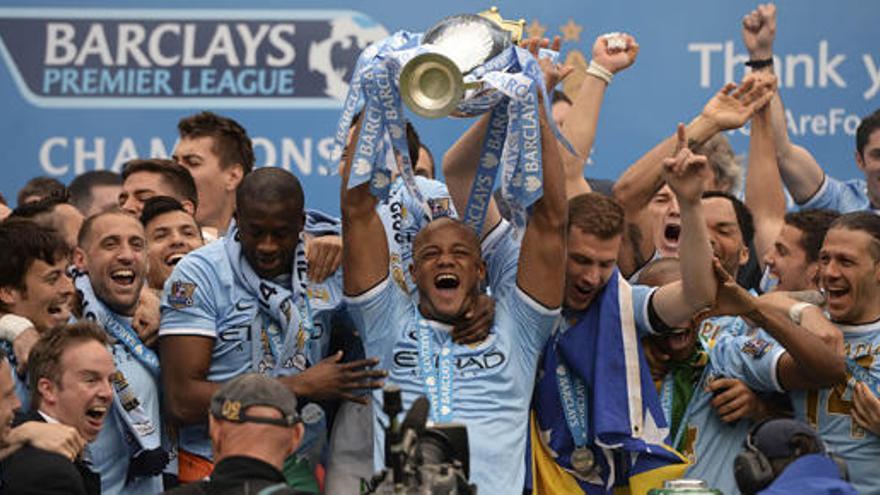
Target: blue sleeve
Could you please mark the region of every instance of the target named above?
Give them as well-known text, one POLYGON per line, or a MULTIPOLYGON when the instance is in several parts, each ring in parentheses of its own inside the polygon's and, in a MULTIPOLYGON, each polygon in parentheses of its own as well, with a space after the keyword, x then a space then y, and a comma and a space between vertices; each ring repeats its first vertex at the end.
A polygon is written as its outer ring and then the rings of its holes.
POLYGON ((866 210, 871 206, 867 194, 866 183, 862 180, 852 180, 844 182, 825 175, 823 182, 818 191, 799 208, 804 209, 828 209, 843 212, 841 213, 866 210))
POLYGON ((391 355, 397 334, 396 329, 400 329, 413 314, 413 302, 408 295, 397 289, 389 275, 382 282, 362 294, 355 296, 346 296, 346 301, 349 314, 359 332, 367 354, 382 359, 391 355))
POLYGON ((717 338, 714 346, 710 350, 710 362, 713 370, 718 376, 739 379, 754 391, 767 392, 785 392, 777 378, 777 367, 779 359, 786 352, 783 347, 765 333, 761 332, 753 336, 744 335, 736 336, 722 332, 717 338))
POLYGON ((636 284, 632 286, 632 307, 637 333, 639 338, 658 333, 651 324, 649 313, 649 305, 653 294, 657 288, 644 285, 636 284))
POLYGON ((217 332, 218 309, 215 299, 215 274, 206 261, 199 257, 191 255, 181 260, 166 281, 161 298, 161 313, 160 336, 177 335, 195 335, 216 338, 217 332))
POLYGON ((520 352, 519 356, 528 359, 535 358, 540 354, 559 319, 561 308, 550 309, 540 304, 518 287, 514 286, 513 290, 508 291, 503 298, 498 298, 499 304, 504 306, 504 315, 496 314, 496 318, 511 318, 510 321, 497 321, 495 327, 499 329, 516 328, 516 344, 520 352))
POLYGON ((337 218, 329 215, 318 210, 305 209, 305 223, 304 228, 305 232, 317 237, 329 235, 341 235, 341 221, 337 218))
POLYGON ((503 297, 507 291, 515 287, 518 263, 520 252, 520 244, 513 234, 511 224, 503 219, 493 230, 486 235, 481 244, 481 253, 487 268, 487 283, 492 293, 496 298, 503 297))

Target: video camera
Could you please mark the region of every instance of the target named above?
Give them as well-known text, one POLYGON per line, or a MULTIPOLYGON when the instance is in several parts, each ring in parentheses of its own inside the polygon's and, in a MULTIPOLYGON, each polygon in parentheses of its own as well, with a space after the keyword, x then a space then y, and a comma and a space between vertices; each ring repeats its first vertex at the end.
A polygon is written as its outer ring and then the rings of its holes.
POLYGON ((396 418, 402 410, 401 390, 398 386, 390 385, 383 390, 383 410, 389 419, 389 425, 385 429, 385 468, 371 479, 365 493, 377 495, 477 495, 477 486, 468 483, 469 469, 469 453, 466 426, 457 423, 440 424, 426 427, 430 409, 429 401, 424 395, 416 399, 400 425, 396 418))

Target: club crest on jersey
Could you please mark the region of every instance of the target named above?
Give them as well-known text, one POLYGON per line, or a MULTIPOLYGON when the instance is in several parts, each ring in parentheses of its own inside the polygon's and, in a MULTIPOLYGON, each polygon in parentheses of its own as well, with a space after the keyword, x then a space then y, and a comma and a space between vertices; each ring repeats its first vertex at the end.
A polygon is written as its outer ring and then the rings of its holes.
POLYGON ((742 348, 742 352, 750 355, 755 359, 759 359, 765 355, 770 348, 772 348, 772 344, 769 342, 760 338, 753 338, 745 343, 742 348))
POLYGON ((168 301, 169 305, 176 309, 180 309, 193 306, 194 302, 193 295, 197 286, 196 283, 176 281, 172 283, 170 293, 168 297, 168 301))
POLYGON ((428 198, 427 201, 433 219, 437 219, 443 217, 448 217, 452 216, 452 212, 451 203, 449 198, 428 198))

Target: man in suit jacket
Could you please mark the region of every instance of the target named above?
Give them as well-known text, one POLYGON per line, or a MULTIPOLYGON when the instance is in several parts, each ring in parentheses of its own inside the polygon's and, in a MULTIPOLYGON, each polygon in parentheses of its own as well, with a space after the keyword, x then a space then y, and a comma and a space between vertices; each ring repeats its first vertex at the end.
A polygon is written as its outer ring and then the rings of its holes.
MULTIPOLYGON (((96 438, 110 409, 113 397, 112 379, 115 372, 114 360, 107 349, 108 341, 106 334, 92 322, 81 322, 57 328, 43 335, 32 351, 28 367, 28 374, 32 400, 32 409, 18 418, 16 422, 39 421, 50 423, 59 423, 74 427, 88 443, 96 438)), ((3 462, 3 493, 12 495, 27 494, 41 495, 58 494, 92 495, 101 493, 100 477, 88 469, 86 460, 80 459, 72 461, 62 455, 29 445, 20 449, 3 462)))

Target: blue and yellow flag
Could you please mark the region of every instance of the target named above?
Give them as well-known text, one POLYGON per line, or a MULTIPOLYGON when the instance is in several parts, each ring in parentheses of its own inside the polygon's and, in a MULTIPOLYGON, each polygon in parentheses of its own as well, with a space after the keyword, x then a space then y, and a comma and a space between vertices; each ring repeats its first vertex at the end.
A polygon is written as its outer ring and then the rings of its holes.
POLYGON ((545 350, 536 386, 531 425, 529 475, 527 480, 535 495, 566 494, 602 494, 616 492, 643 494, 653 487, 661 487, 664 480, 682 477, 688 462, 668 445, 669 430, 637 336, 630 285, 615 270, 607 285, 574 325, 551 338, 545 350), (571 457, 575 444, 567 423, 560 397, 556 369, 561 363, 584 381, 587 389, 587 437, 598 469, 587 475, 577 475, 572 468, 571 457))

